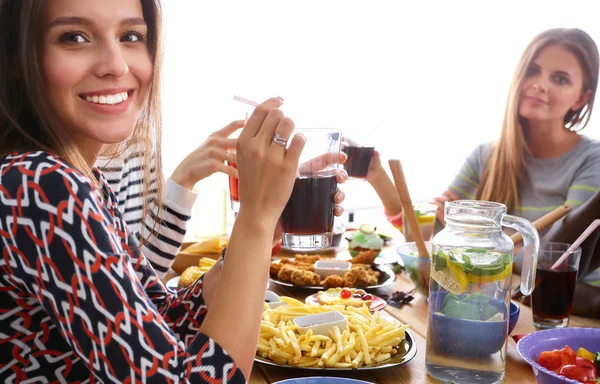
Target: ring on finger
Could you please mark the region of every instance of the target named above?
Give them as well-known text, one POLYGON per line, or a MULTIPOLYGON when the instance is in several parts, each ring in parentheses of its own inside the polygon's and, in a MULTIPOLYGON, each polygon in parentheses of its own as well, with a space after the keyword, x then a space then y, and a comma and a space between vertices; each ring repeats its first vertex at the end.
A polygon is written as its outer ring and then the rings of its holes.
POLYGON ((227 150, 226 155, 226 163, 229 164, 235 163, 235 153, 229 150, 227 150))
POLYGON ((277 133, 276 132, 273 136, 272 141, 274 143, 277 145, 284 147, 286 147, 288 142, 288 139, 285 138, 277 133))

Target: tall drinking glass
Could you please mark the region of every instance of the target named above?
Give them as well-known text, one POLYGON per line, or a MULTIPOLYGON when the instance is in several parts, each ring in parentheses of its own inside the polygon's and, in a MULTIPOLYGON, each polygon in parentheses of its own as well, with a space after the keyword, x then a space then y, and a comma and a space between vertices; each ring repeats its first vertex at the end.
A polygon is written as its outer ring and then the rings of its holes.
POLYGON ((571 245, 567 243, 547 242, 540 244, 536 275, 536 284, 531 299, 534 327, 545 329, 564 327, 568 326, 569 318, 571 313, 581 253, 581 248, 572 251, 566 261, 561 264, 557 270, 550 270, 553 265, 571 245))
MULTIPOLYGON (((235 214, 239 213, 239 208, 240 202, 239 197, 238 184, 239 180, 235 177, 229 176, 229 187, 230 203, 231 207, 235 214)), ((237 169, 237 165, 235 162, 231 162, 227 161, 227 165, 237 169)))
POLYGON ((337 182, 336 177, 339 166, 339 154, 341 146, 341 131, 333 129, 296 129, 294 134, 300 133, 306 137, 306 143, 300 158, 299 165, 293 190, 290 198, 283 211, 281 219, 282 231, 282 244, 285 248, 301 252, 309 250, 325 248, 331 246, 334 220, 334 198, 337 188, 337 182))

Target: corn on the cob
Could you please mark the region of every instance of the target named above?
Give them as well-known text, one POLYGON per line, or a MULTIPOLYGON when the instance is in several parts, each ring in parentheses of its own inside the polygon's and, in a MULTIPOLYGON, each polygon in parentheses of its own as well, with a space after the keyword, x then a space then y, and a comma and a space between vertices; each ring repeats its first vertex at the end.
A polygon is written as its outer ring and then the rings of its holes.
POLYGON ((193 283, 206 272, 202 270, 197 266, 190 266, 184 270, 180 277, 179 282, 179 287, 187 287, 193 283))
POLYGON ((191 266, 185 269, 181 275, 179 281, 179 288, 187 287, 193 283, 211 268, 216 262, 216 260, 204 257, 199 260, 199 266, 191 266))

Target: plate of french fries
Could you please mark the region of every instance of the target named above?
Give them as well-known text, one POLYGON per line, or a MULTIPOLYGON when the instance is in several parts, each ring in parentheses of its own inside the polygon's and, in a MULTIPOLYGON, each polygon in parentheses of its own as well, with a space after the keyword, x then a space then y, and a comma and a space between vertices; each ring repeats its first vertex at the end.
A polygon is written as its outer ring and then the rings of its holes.
POLYGON ((281 300, 286 304, 273 309, 266 305, 262 317, 260 334, 255 361, 266 364, 282 367, 313 370, 363 370, 384 368, 404 364, 416 356, 417 345, 406 324, 402 324, 381 310, 371 313, 366 304, 361 308, 339 305, 328 306, 307 304, 289 297, 282 296, 281 300), (312 329, 302 335, 293 320, 297 317, 326 312, 339 310, 347 319, 347 329, 340 329, 336 326, 329 330, 329 336, 313 334, 312 329))

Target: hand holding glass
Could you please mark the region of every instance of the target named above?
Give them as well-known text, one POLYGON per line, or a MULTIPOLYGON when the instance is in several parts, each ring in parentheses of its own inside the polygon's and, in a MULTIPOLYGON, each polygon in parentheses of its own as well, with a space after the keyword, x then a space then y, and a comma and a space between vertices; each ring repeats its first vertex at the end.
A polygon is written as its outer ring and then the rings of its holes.
POLYGON ((306 143, 300 158, 297 176, 291 196, 283 211, 281 219, 283 247, 300 252, 309 250, 325 248, 331 246, 332 240, 335 204, 334 197, 337 190, 337 172, 339 165, 339 155, 341 144, 341 131, 333 129, 298 129, 293 133, 305 135, 306 143))

